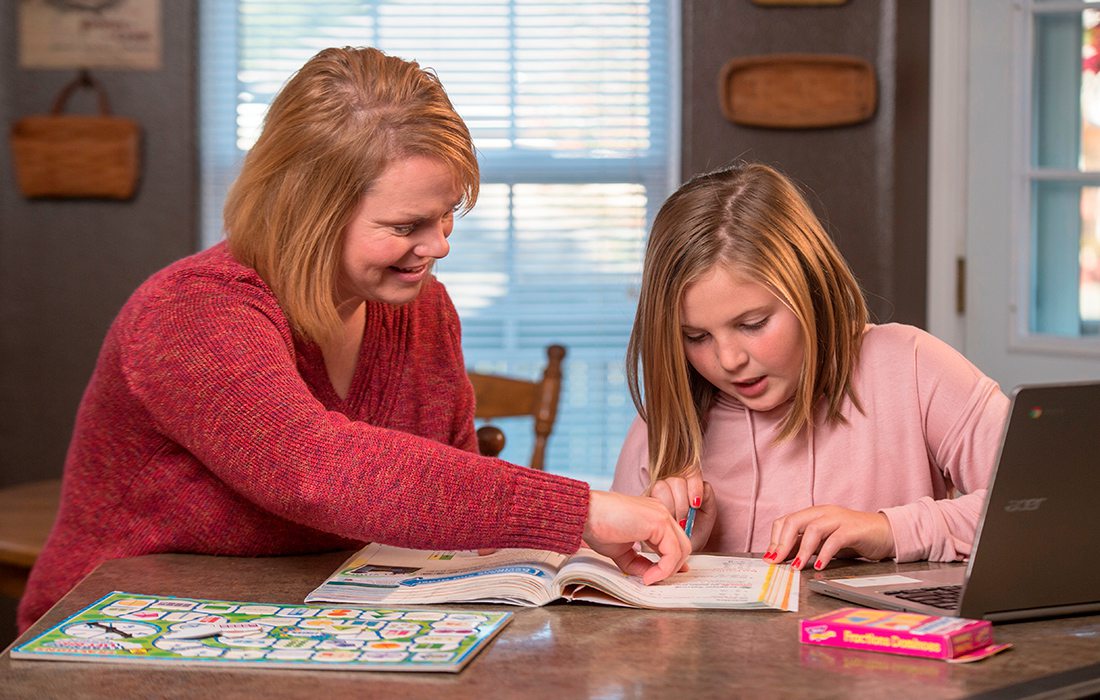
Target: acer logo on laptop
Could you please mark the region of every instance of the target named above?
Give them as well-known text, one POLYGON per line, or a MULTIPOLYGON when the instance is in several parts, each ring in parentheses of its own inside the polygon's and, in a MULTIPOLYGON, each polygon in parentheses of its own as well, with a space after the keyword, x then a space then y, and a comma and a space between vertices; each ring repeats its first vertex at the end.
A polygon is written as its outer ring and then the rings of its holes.
POLYGON ((1004 509, 1007 512, 1034 511, 1039 509, 1042 502, 1048 499, 1044 497, 1042 498, 1037 498, 1010 500, 1004 509))

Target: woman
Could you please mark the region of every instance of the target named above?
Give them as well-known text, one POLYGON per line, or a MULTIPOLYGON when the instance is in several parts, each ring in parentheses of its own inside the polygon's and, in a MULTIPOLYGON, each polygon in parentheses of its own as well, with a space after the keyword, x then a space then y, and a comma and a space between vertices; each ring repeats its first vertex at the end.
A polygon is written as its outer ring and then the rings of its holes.
POLYGON ((691 546, 658 501, 589 490, 586 484, 476 455, 472 391, 463 366, 458 318, 444 288, 431 274, 433 262, 447 255, 455 212, 471 209, 478 194, 478 167, 469 133, 435 77, 413 64, 372 49, 322 50, 288 81, 271 106, 261 133, 228 197, 225 209, 226 242, 173 264, 145 282, 125 305, 109 331, 79 411, 66 463, 59 518, 32 573, 18 615, 23 630, 88 572, 105 559, 163 552, 258 556, 352 548, 368 540, 419 548, 532 547, 572 553, 583 540, 650 584, 681 568, 691 546), (644 541, 663 555, 656 565, 635 553, 634 543, 644 541))

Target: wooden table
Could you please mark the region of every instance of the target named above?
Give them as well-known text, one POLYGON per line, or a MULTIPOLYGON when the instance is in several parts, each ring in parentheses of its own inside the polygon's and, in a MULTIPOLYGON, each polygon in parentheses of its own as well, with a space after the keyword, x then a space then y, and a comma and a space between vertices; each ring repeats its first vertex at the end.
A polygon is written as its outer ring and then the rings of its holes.
MULTIPOLYGON (((8 651, 0 655, 0 697, 218 698, 441 698, 445 700, 506 698, 681 698, 685 700, 748 697, 781 698, 868 697, 881 698, 1028 697, 1028 692, 1077 683, 1055 697, 1080 697, 1100 691, 1100 615, 996 625, 996 640, 1015 644, 1015 648, 974 664, 961 665, 885 654, 803 646, 798 641, 799 619, 841 606, 838 601, 807 591, 805 581, 815 573, 805 572, 799 613, 763 611, 647 611, 566 602, 535 609, 480 605, 444 607, 510 609, 517 614, 496 640, 459 674, 218 669, 12 660, 8 651)), ((111 591, 277 603, 296 603, 344 560, 348 552, 319 555, 253 559, 167 554, 107 562, 96 569, 16 643, 22 642, 111 591)), ((823 575, 833 576, 913 570, 943 565, 844 562, 832 565, 823 575)))
POLYGON ((31 568, 41 551, 54 521, 58 508, 61 480, 57 479, 21 484, 0 489, 0 596, 18 599, 22 594, 24 585, 31 568))

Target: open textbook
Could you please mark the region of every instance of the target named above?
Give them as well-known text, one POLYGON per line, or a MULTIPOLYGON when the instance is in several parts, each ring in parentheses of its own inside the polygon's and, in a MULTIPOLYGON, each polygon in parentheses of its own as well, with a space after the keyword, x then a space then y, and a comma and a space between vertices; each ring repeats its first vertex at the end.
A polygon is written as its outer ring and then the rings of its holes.
POLYGON ((320 601, 372 605, 428 604, 474 602, 540 606, 559 599, 574 600, 652 609, 680 609, 701 608, 798 610, 799 574, 788 565, 771 564, 758 558, 711 555, 693 555, 688 559, 689 569, 647 587, 639 577, 623 574, 611 560, 585 547, 572 556, 532 549, 503 549, 484 556, 471 551, 437 551, 404 549, 372 543, 354 555, 305 598, 307 603, 320 601))

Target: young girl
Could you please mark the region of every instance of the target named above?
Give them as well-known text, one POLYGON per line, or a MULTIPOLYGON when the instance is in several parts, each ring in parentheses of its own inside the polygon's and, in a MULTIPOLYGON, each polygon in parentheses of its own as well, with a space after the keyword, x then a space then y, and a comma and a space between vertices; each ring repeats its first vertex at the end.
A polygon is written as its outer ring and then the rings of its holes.
POLYGON ((996 384, 945 343, 912 326, 870 324, 862 294, 848 266, 795 186, 772 167, 747 163, 696 177, 674 193, 659 211, 647 247, 641 295, 628 350, 629 385, 640 416, 629 431, 619 459, 612 489, 626 494, 653 494, 682 522, 691 506, 699 507, 691 540, 695 551, 759 551, 771 562, 793 558, 793 566, 823 568, 837 554, 878 559, 954 561, 969 555, 1007 414, 1009 401, 996 384), (953 487, 965 496, 949 499, 953 487))

